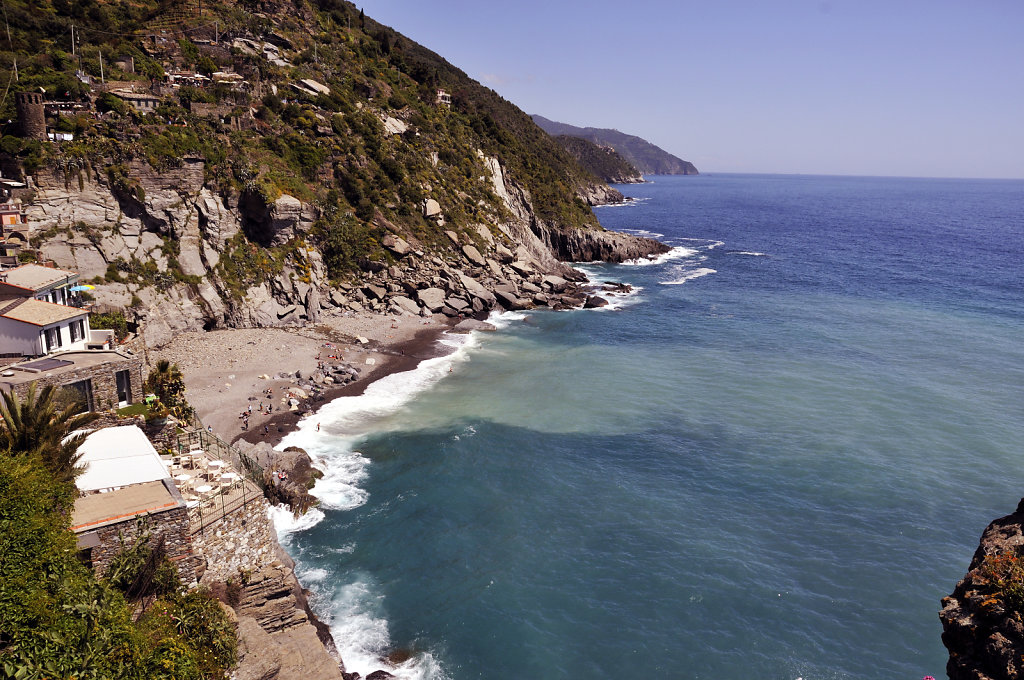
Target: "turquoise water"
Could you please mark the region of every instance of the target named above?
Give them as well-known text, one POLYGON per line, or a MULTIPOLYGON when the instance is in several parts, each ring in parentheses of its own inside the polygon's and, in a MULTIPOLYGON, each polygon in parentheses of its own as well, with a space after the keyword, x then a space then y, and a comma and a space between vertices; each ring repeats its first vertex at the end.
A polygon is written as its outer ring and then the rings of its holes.
POLYGON ((329 619, 350 670, 373 671, 376 656, 400 649, 414 654, 395 671, 404 677, 451 678, 917 678, 945 673, 938 604, 963 574, 986 523, 1013 510, 1024 491, 1024 345, 1024 223, 1024 182, 746 176, 669 178, 623 189, 641 201, 597 212, 605 227, 651 233, 677 248, 663 261, 643 266, 587 265, 593 279, 631 282, 638 290, 606 310, 504 315, 500 333, 472 336, 451 355, 374 384, 364 397, 334 402, 289 441, 309 449, 329 473, 316 489, 325 507, 299 523, 280 522, 319 612, 329 619))

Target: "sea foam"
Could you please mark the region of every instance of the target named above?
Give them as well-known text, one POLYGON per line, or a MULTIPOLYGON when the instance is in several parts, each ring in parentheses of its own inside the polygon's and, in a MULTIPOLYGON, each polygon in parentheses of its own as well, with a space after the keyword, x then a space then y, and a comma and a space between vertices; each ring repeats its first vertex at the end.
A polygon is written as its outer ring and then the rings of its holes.
POLYGON ((711 274, 717 273, 717 270, 705 267, 687 271, 682 276, 666 281, 658 282, 662 285, 681 285, 691 280, 711 274))

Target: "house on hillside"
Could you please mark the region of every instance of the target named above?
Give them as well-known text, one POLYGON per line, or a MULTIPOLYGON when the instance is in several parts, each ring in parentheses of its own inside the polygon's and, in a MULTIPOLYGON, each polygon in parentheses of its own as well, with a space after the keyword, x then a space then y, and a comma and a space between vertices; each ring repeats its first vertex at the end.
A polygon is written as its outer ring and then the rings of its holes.
POLYGON ((106 348, 100 350, 70 351, 46 357, 24 361, 7 365, 0 374, 0 390, 13 392, 23 399, 33 381, 40 386, 52 385, 73 389, 80 394, 88 411, 99 411, 122 407, 141 401, 143 397, 144 376, 141 358, 106 348))
POLYGON ((57 351, 84 350, 95 341, 89 325, 88 311, 77 308, 31 298, 19 298, 6 301, 0 307, 0 347, 7 356, 43 356, 57 351))
POLYGON ((450 93, 443 89, 437 89, 435 103, 439 105, 443 105, 450 108, 452 103, 452 99, 450 93))
POLYGON ((151 543, 162 542, 167 556, 177 567, 183 583, 195 582, 201 559, 194 554, 190 533, 187 505, 170 476, 167 465, 141 430, 135 425, 106 428, 90 433, 79 449, 85 469, 75 482, 79 492, 72 515, 71 527, 76 536, 81 559, 99 575, 105 573, 112 559, 142 533, 149 532, 151 543))
POLYGON ((160 103, 160 98, 155 95, 148 93, 120 89, 109 92, 131 106, 138 112, 143 113, 153 113, 160 103))
POLYGON ((80 297, 71 289, 78 285, 79 273, 30 263, 0 272, 0 301, 28 297, 61 305, 80 306, 81 302, 80 297))

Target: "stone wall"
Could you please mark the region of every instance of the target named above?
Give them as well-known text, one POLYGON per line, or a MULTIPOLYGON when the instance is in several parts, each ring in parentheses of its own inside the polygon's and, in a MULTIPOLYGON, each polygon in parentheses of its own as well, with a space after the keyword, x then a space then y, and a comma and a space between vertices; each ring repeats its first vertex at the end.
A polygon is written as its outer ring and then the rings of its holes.
POLYGON ((92 548, 91 558, 94 571, 99 577, 104 574, 115 556, 121 552, 124 546, 131 546, 139 535, 147 531, 151 534, 150 543, 154 543, 162 537, 168 558, 177 566, 182 582, 188 584, 196 581, 198 568, 202 561, 194 554, 192 542, 190 538, 188 516, 184 506, 142 517, 135 517, 120 523, 108 525, 83 534, 96 536, 99 542, 97 547, 92 548))
MULTIPOLYGON (((137 403, 142 399, 144 378, 142 370, 142 360, 135 357, 119 357, 102 364, 81 369, 58 372, 52 375, 42 374, 34 381, 38 383, 37 390, 47 385, 63 386, 88 379, 92 380, 93 410, 101 411, 117 407, 118 398, 115 374, 123 370, 130 370, 131 403, 137 403)), ((24 398, 32 381, 14 385, 13 390, 20 398, 24 398)))
POLYGON ((269 505, 264 497, 256 496, 242 507, 194 534, 192 538, 193 549, 206 563, 205 570, 201 577, 201 584, 210 584, 227 580, 231 578, 238 579, 240 572, 254 572, 277 560, 276 548, 277 542, 268 513, 269 505))

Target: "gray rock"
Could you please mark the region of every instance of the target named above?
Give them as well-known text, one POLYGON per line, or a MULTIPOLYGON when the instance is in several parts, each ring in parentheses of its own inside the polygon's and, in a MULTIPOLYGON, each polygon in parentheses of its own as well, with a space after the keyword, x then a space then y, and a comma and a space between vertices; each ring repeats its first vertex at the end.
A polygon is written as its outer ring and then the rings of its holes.
POLYGON ((419 306, 410 298, 402 296, 397 296, 390 299, 392 308, 397 308, 397 311, 401 314, 418 315, 419 311, 419 306))
POLYGON ((606 306, 609 304, 607 300, 598 296, 588 296, 584 303, 584 307, 589 309, 594 308, 598 308, 606 306))
POLYGON ((504 291, 496 291, 495 295, 499 303, 507 310, 519 310, 526 309, 530 304, 515 295, 504 291))
POLYGON ((458 333, 467 333, 471 331, 483 331, 492 332, 498 329, 492 324, 474 319, 465 319, 454 326, 451 330, 451 332, 458 333))
POLYGON ((520 260, 511 263, 510 266, 515 272, 524 277, 531 275, 535 271, 533 266, 528 262, 520 260))
POLYGON ((369 299, 383 300, 388 291, 385 287, 369 284, 362 289, 364 291, 369 299))
POLYGON ((553 275, 545 275, 542 280, 542 286, 556 292, 563 292, 569 283, 564 278, 553 275))
POLYGON ((432 287, 417 291, 416 296, 420 303, 432 312, 437 312, 442 308, 445 302, 445 291, 439 288, 432 287))
POLYGON ((475 246, 471 245, 466 245, 462 247, 462 251, 466 258, 472 263, 477 266, 486 266, 486 261, 475 246))
POLYGON ((381 241, 381 245, 389 250, 399 257, 403 257, 412 252, 412 248, 408 242, 401 238, 389 234, 383 237, 381 241))
POLYGON ((429 198, 423 202, 423 213, 425 218, 432 218, 441 215, 441 208, 438 202, 435 199, 429 198))

